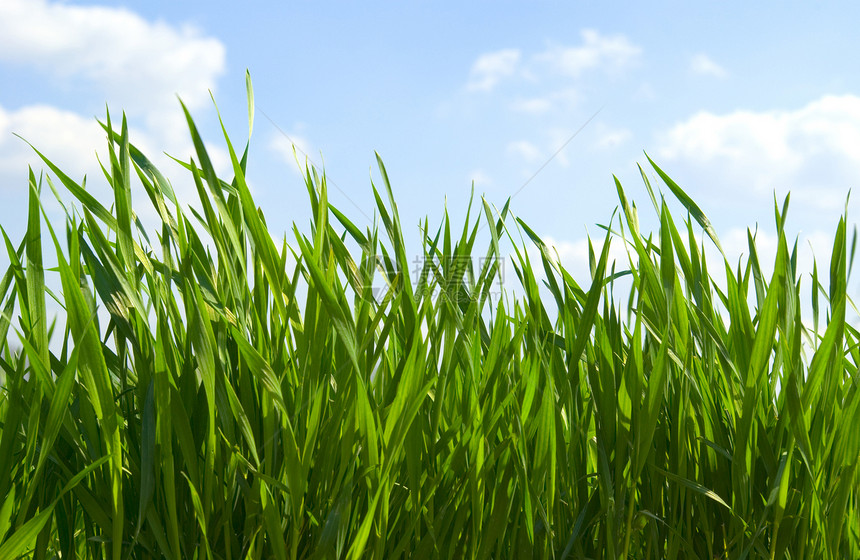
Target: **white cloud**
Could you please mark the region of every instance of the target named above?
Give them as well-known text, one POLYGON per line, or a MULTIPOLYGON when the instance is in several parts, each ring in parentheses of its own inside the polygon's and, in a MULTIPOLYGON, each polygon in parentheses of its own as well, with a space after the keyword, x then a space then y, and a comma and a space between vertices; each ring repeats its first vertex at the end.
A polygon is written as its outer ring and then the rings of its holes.
MULTIPOLYGON (((169 176, 178 166, 162 154, 162 150, 186 161, 193 152, 184 116, 176 99, 178 93, 192 111, 206 105, 225 64, 225 46, 216 39, 203 36, 191 26, 179 27, 162 22, 151 22, 126 9, 97 6, 85 6, 42 0, 1 0, 0 5, 0 63, 34 67, 50 80, 44 87, 46 91, 56 90, 56 82, 81 91, 98 105, 105 101, 112 108, 114 127, 119 127, 120 109, 129 115, 130 140, 169 176)), ((77 181, 87 173, 91 186, 104 183, 95 153, 105 162, 106 135, 89 111, 67 103, 60 105, 33 104, 14 108, 0 108, 0 189, 18 189, 30 163, 37 171, 45 167, 29 147, 10 133, 20 134, 77 181)), ((206 146, 217 171, 229 173, 229 160, 224 149, 206 146)), ((195 191, 190 180, 173 185, 181 201, 194 199, 195 191)))
POLYGON ((41 105, 26 107, 16 111, 7 111, 0 107, 0 172, 3 176, 16 175, 26 180, 27 160, 36 165, 38 157, 26 143, 12 134, 16 133, 31 143, 51 160, 55 159, 65 165, 64 171, 77 180, 86 172, 97 170, 95 158, 96 146, 101 147, 106 141, 105 133, 94 119, 82 117, 74 112, 62 110, 52 106, 41 105))
POLYGON ((691 59, 690 68, 694 74, 713 77, 723 79, 728 77, 728 73, 725 69, 703 53, 695 54, 691 59))
POLYGON ((543 156, 539 148, 533 144, 524 140, 509 143, 506 150, 508 154, 513 154, 523 159, 528 163, 534 163, 540 161, 543 156))
POLYGON ((819 209, 838 210, 849 188, 858 186, 860 178, 860 97, 851 95, 822 97, 797 110, 756 112, 742 111, 721 115, 701 112, 676 125, 659 137, 660 148, 657 152, 663 160, 670 160, 686 166, 729 196, 734 188, 741 194, 771 195, 774 190, 779 194, 791 190, 793 199, 819 209))
POLYGON ((131 114, 157 115, 164 107, 176 107, 175 94, 179 94, 190 108, 199 107, 208 101, 208 90, 214 90, 218 76, 223 73, 225 62, 225 46, 217 39, 201 36, 200 32, 189 26, 178 28, 163 22, 151 22, 126 9, 96 6, 80 6, 36 0, 4 0, 0 5, 0 61, 36 67, 54 77, 66 80, 84 80, 108 96, 109 104, 119 103, 131 114))
POLYGON ((481 55, 473 64, 467 89, 471 91, 491 91, 503 79, 512 76, 516 71, 522 55, 518 49, 505 49, 481 55))
POLYGON ((641 55, 642 49, 632 43, 623 35, 604 36, 595 30, 586 29, 581 31, 582 45, 573 47, 561 46, 552 46, 535 57, 536 62, 548 65, 554 72, 575 78, 580 76, 584 71, 599 68, 608 71, 616 71, 627 67, 641 55))

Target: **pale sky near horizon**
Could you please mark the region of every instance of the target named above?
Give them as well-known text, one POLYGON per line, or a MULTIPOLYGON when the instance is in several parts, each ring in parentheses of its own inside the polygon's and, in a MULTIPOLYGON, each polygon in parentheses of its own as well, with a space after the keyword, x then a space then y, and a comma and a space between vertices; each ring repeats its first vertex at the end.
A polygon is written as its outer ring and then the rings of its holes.
MULTIPOLYGON (((192 152, 176 94, 184 100, 205 133, 220 171, 229 169, 209 91, 213 95, 235 144, 243 145, 248 133, 244 79, 246 68, 252 73, 257 109, 251 145, 249 180, 276 238, 292 240, 291 223, 306 232, 310 206, 292 154, 291 141, 316 164, 325 163, 331 201, 363 228, 375 216, 370 180, 380 184, 373 151, 384 159, 408 238, 418 240, 418 221, 428 214, 434 232, 447 206, 454 223, 462 223, 471 188, 500 208, 511 195, 513 212, 553 244, 569 267, 587 272, 585 236, 599 237, 618 202, 612 175, 617 175, 647 223, 653 213, 636 164, 646 166, 645 151, 693 197, 710 217, 731 259, 746 251, 746 227, 758 228, 763 252, 774 246, 773 204, 790 190, 789 235, 800 235, 801 266, 809 266, 808 245, 812 244, 821 267, 828 266, 830 242, 850 189, 860 188, 860 33, 860 4, 793 2, 449 2, 173 2, 0 0, 0 213, 0 222, 17 246, 26 227, 27 164, 44 169, 31 149, 12 133, 25 137, 77 180, 87 175, 89 187, 108 203, 95 152, 105 161, 105 137, 96 121, 108 106, 116 123, 124 109, 131 124, 131 140, 155 160, 186 201, 195 205, 187 174, 161 151, 186 159, 192 152), (582 127, 556 157, 550 157, 582 127)), ((860 213, 855 192, 848 209, 852 226, 860 213)), ((149 204, 140 188, 133 192, 139 212, 149 204)), ((0 251, 0 271, 9 266, 5 251, 0 251)), ((56 207, 48 213, 62 220, 56 207)))

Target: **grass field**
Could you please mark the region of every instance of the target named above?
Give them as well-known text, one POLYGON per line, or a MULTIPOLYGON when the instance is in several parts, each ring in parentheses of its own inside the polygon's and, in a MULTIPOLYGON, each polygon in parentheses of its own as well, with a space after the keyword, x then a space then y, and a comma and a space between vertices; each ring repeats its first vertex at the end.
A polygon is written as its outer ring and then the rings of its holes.
POLYGON ((0 376, 0 558, 254 558, 824 558, 860 558, 860 372, 860 334, 846 317, 855 314, 846 290, 854 249, 844 218, 836 225, 827 285, 796 271, 796 244, 785 235, 786 204, 774 207, 779 250, 766 278, 751 236, 748 257, 737 263, 705 259, 705 244, 720 245, 706 216, 654 162, 642 176, 661 225, 655 233, 640 231, 636 209, 618 182, 619 210, 605 239, 593 243, 590 283, 579 285, 527 225, 481 200, 464 223, 425 227, 421 273, 413 275, 391 186, 379 159, 380 184, 373 187, 380 222, 362 230, 328 202, 325 174, 309 168, 305 179, 314 217, 309 232, 295 228, 289 243, 275 241, 245 182, 248 148, 238 152, 226 136, 234 177, 217 177, 192 118, 186 113, 197 156, 184 164, 200 195, 194 209, 179 206, 169 182, 129 140, 126 123, 103 122, 111 150, 104 169, 115 199, 100 202, 43 156, 51 180, 30 176, 29 226, 23 241, 4 240, 11 264, 0 280, 0 376), (513 260, 519 297, 490 297, 501 259, 513 260), (50 189, 74 201, 61 225, 44 220, 40 202, 50 189), (145 194, 162 222, 155 231, 143 231, 132 204, 132 186, 145 194), (57 278, 65 317, 54 325, 46 312, 46 278, 57 278), (688 211, 685 221, 675 221, 662 194, 676 198, 688 211), (630 262, 608 263, 609 242, 626 247, 630 262), (811 298, 812 316, 801 322, 802 298, 811 298), (630 296, 612 290, 617 279, 630 283, 630 296), (486 246, 475 246, 479 227, 489 234, 486 246), (45 270, 47 253, 56 253, 57 269, 45 270), (727 282, 715 282, 713 270, 725 271, 727 282), (372 289, 381 283, 390 287, 383 298, 372 289))

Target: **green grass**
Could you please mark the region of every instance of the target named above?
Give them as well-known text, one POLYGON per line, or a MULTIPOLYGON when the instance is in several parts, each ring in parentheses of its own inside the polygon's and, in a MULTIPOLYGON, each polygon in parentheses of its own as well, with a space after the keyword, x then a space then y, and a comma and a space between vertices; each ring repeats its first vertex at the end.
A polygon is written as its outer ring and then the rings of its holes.
POLYGON ((705 259, 705 243, 720 245, 712 227, 695 203, 649 159, 662 184, 656 191, 642 174, 660 223, 657 233, 640 232, 636 209, 616 180, 621 209, 592 259, 592 281, 580 286, 527 225, 481 200, 460 228, 445 218, 437 230, 425 226, 421 274, 413 276, 391 185, 379 159, 380 185, 373 186, 380 223, 361 229, 328 202, 325 175, 308 168, 305 180, 314 218, 309 231, 293 230, 294 241, 275 243, 245 181, 248 146, 238 153, 224 132, 234 171, 229 181, 217 177, 191 116, 186 113, 197 157, 183 163, 197 188, 196 210, 181 209, 166 178, 129 141, 125 119, 118 129, 106 119, 110 158, 103 167, 115 200, 100 202, 43 156, 54 192, 63 187, 76 202, 59 231, 43 217, 41 183, 31 171, 28 233, 18 245, 4 236, 10 264, 0 282, 0 376, 0 558, 278 558, 860 558, 860 432, 860 334, 846 318, 848 273, 853 253, 843 217, 836 226, 828 285, 819 284, 817 268, 803 290, 796 266, 797 245, 785 237, 786 206, 774 208, 779 241, 770 279, 765 277, 751 236, 748 258, 736 264, 705 259), (521 297, 490 298, 503 258, 512 258, 521 297), (130 198, 144 191, 162 222, 155 231, 144 232, 130 198), (57 278, 66 321, 51 325, 45 306, 46 278, 57 278), (688 209, 687 220, 676 222, 662 199, 663 188, 688 209), (609 242, 627 248, 630 263, 608 264, 609 242), (812 292, 811 325, 801 322, 801 293, 812 292), (616 301, 614 283, 623 276, 631 292, 616 301), (57 269, 45 270, 45 253, 56 253, 57 269), (372 297, 380 282, 391 286, 384 299, 372 297), (714 266, 726 270, 726 283, 713 280, 714 266), (489 243, 476 247, 480 227, 489 243))

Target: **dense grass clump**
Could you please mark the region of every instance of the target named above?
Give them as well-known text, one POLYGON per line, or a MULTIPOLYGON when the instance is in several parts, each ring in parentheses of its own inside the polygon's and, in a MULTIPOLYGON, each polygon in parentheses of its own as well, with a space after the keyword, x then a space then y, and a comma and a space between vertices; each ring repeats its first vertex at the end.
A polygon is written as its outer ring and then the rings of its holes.
POLYGON ((765 278, 751 236, 748 257, 735 266, 723 260, 728 282, 715 283, 696 232, 699 226, 720 246, 703 212, 651 161, 654 171, 691 216, 679 225, 643 175, 661 225, 654 235, 640 231, 636 210, 616 181, 621 212, 593 260, 591 285, 580 286, 525 224, 483 202, 477 218, 456 229, 446 217, 438 230, 424 229, 422 270, 415 278, 385 168, 379 160, 382 189, 373 188, 381 224, 362 230, 328 202, 325 175, 309 168, 305 179, 314 217, 310 232, 294 231, 295 242, 275 244, 245 182, 248 149, 237 155, 225 132, 234 175, 228 182, 217 177, 192 118, 186 113, 197 157, 184 163, 200 195, 197 210, 182 210, 164 176, 129 141, 125 119, 118 133, 106 120, 110 159, 104 170, 116 198, 107 206, 43 157, 52 174, 80 205, 66 215, 64 240, 42 216, 39 182, 31 171, 28 231, 17 247, 6 237, 10 266, 0 281, 0 383, 0 558, 256 558, 860 558, 860 433, 860 333, 846 321, 849 256, 845 218, 836 227, 828 287, 812 274, 813 324, 803 324, 795 250, 784 234, 785 208, 775 210, 779 241, 771 278, 765 278), (522 298, 490 297, 508 239, 522 298), (141 184, 162 222, 157 232, 144 232, 130 201, 132 180, 141 184), (45 298, 48 273, 59 278, 65 322, 49 326, 45 298), (609 241, 625 246, 631 258, 617 269, 608 263, 609 241), (612 285, 622 275, 631 283, 630 297, 614 300, 612 285), (540 262, 514 239, 518 226, 539 250, 540 262), (44 270, 43 250, 56 251, 57 270, 44 270), (488 248, 475 247, 479 227, 488 231, 488 248))

